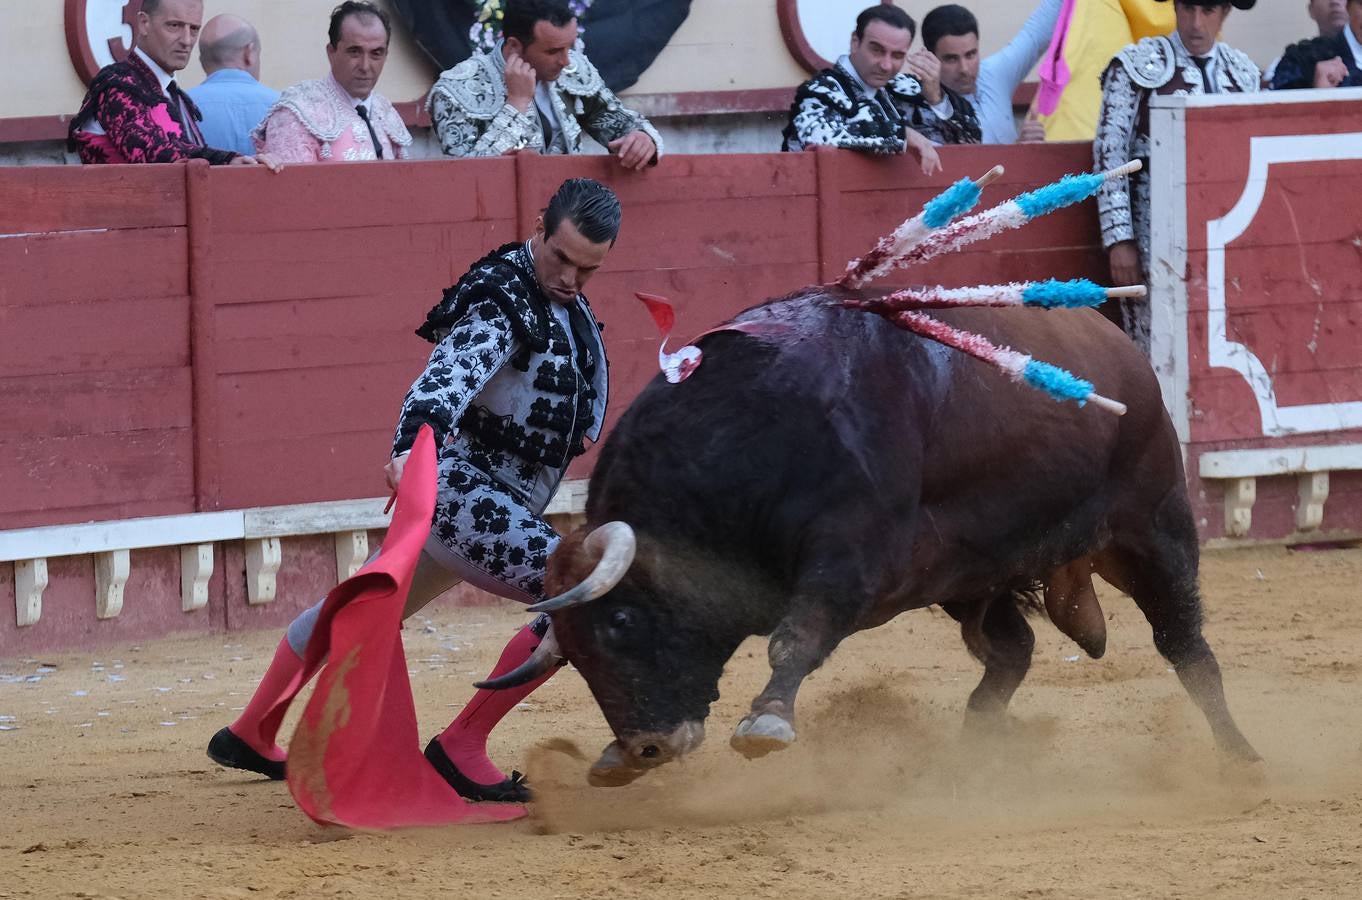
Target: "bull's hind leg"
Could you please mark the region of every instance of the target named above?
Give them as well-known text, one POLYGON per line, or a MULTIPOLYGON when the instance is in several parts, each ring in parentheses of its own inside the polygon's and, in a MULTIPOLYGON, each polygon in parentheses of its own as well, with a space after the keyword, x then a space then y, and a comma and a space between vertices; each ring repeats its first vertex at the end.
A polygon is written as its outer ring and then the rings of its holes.
POLYGON ((976 604, 950 607, 945 610, 961 623, 962 636, 970 652, 984 664, 983 678, 968 699, 966 714, 966 730, 995 729, 1003 724, 1007 706, 1029 669, 1035 642, 1033 631, 1025 619, 1014 596, 1009 593, 976 604))
POLYGON ((1247 762, 1261 759, 1232 719, 1225 697, 1220 667, 1202 632, 1202 608, 1197 585, 1199 550, 1194 524, 1184 496, 1172 490, 1160 503, 1151 528, 1145 528, 1136 541, 1116 531, 1114 545, 1097 558, 1097 571, 1103 578, 1131 595, 1151 626, 1156 649, 1171 663, 1184 688, 1205 716, 1220 750, 1247 762))

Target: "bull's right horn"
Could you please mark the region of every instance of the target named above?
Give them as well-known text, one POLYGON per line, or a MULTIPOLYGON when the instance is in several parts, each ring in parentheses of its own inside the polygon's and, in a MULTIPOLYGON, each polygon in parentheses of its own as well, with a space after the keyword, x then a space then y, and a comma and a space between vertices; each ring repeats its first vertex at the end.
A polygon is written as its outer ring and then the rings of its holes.
POLYGON ((558 596, 528 607, 529 612, 551 612, 585 604, 605 594, 621 580, 632 562, 636 548, 636 539, 632 528, 626 522, 614 521, 599 526, 588 535, 583 544, 588 553, 598 560, 594 570, 583 581, 558 596))

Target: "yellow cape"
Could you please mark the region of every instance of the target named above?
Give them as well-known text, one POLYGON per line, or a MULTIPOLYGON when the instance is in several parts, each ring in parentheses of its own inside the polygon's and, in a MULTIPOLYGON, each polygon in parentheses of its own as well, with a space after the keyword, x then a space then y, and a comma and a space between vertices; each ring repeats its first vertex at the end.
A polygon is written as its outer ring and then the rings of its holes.
POLYGON ((1100 76, 1112 59, 1124 46, 1149 36, 1169 34, 1175 27, 1173 3, 1154 0, 1077 0, 1065 42, 1064 58, 1071 76, 1053 115, 1040 117, 1046 127, 1047 140, 1092 140, 1095 135, 1101 100, 1100 76))

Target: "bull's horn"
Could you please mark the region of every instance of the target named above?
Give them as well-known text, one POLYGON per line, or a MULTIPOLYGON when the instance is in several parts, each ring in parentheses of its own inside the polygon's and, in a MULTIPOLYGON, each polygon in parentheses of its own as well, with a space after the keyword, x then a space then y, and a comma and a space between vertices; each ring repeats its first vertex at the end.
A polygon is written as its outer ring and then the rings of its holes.
POLYGON ((481 689, 500 690, 521 686, 544 675, 561 662, 562 657, 550 622, 543 639, 527 659, 519 666, 511 671, 499 676, 475 683, 474 686, 481 689))
POLYGON ((582 582, 556 597, 534 604, 528 608, 530 612, 551 612, 585 604, 605 594, 620 581, 628 569, 635 555, 636 541, 633 529, 624 521, 607 522, 593 530, 584 541, 584 548, 598 560, 594 570, 582 582))

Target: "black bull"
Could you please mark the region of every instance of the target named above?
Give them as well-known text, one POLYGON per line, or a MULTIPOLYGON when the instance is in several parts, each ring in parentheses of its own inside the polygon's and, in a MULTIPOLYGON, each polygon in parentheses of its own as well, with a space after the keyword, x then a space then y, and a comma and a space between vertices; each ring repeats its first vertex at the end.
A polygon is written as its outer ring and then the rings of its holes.
POLYGON ((1035 638, 1022 612, 1041 591, 1051 620, 1095 658, 1105 650, 1104 620, 1091 586, 1093 572, 1132 597, 1152 627, 1154 643, 1206 717, 1220 748, 1238 759, 1258 759, 1227 710, 1219 666, 1204 637, 1197 579, 1199 549, 1177 441, 1150 365, 1125 336, 1095 312, 973 309, 940 313, 940 318, 1074 371, 1130 407, 1125 417, 1053 401, 1035 389, 1012 383, 988 365, 896 328, 875 314, 842 308, 839 289, 812 288, 752 309, 737 318, 783 321, 791 330, 761 337, 722 331, 703 340, 704 362, 688 380, 674 386, 657 377, 634 401, 609 436, 591 478, 585 528, 565 540, 550 562, 551 589, 577 584, 595 565, 582 536, 605 522, 631 525, 638 548, 623 578, 599 598, 552 613, 560 652, 582 673, 617 738, 591 772, 595 784, 622 783, 697 746, 725 663, 746 636, 769 633, 770 680, 733 736, 733 747, 753 757, 794 741, 794 703, 800 683, 849 635, 909 610, 936 604, 960 622, 965 643, 985 670, 967 705, 967 725, 996 723, 1029 667, 1035 638))

